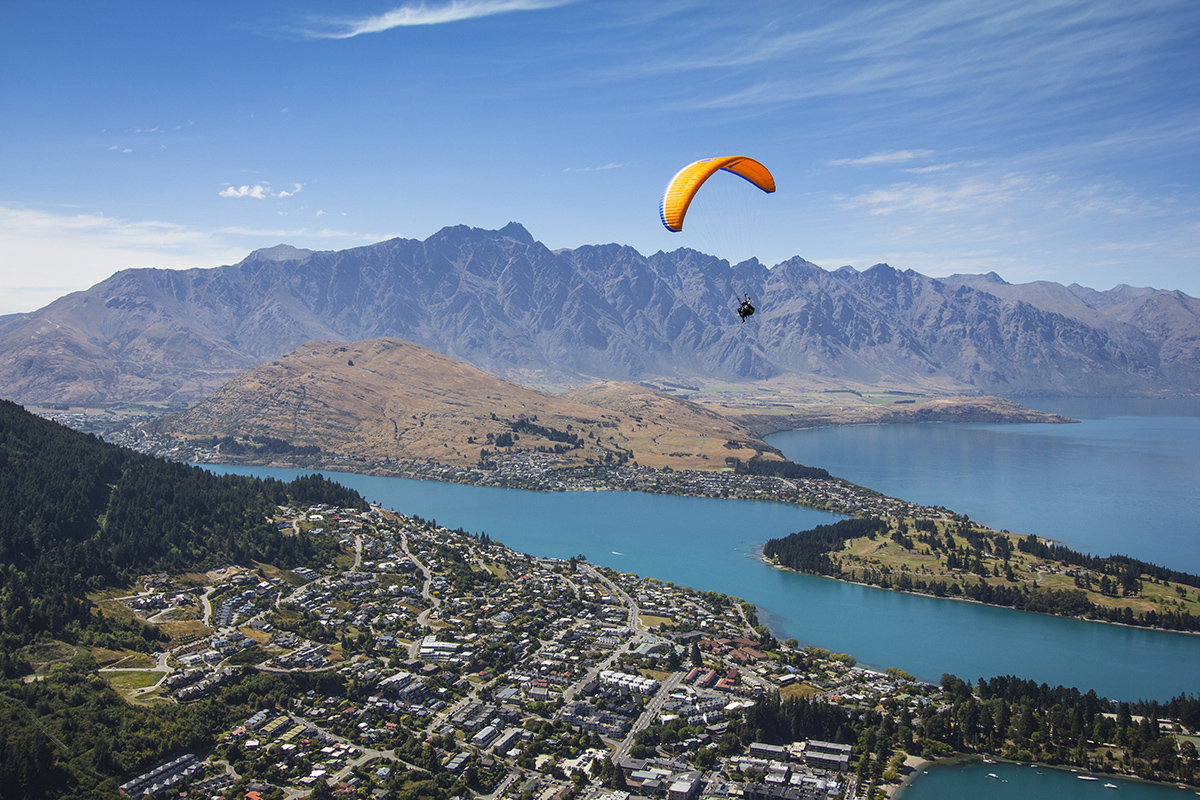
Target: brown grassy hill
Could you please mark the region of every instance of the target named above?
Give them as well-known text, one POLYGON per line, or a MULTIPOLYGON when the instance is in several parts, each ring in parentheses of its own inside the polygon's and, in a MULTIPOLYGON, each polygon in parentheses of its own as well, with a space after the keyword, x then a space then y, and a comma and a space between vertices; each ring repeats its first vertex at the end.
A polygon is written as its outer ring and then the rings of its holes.
POLYGON ((428 459, 447 464, 475 464, 484 448, 493 452, 515 449, 559 452, 564 464, 608 463, 633 460, 644 466, 701 469, 723 469, 728 455, 745 460, 772 449, 735 422, 688 402, 640 386, 610 382, 563 397, 539 392, 492 376, 416 344, 391 338, 348 343, 308 342, 277 361, 256 367, 231 381, 194 409, 158 422, 158 432, 183 437, 274 437, 299 447, 316 445, 325 456, 343 455, 355 459, 428 459))

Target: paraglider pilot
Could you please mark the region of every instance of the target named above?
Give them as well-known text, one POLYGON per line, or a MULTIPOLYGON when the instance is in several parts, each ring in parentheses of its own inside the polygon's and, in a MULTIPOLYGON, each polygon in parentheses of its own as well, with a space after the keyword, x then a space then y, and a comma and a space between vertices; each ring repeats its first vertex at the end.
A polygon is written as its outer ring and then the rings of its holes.
POLYGON ((748 293, 745 298, 741 300, 737 312, 743 324, 745 322, 746 318, 754 314, 755 310, 748 293))

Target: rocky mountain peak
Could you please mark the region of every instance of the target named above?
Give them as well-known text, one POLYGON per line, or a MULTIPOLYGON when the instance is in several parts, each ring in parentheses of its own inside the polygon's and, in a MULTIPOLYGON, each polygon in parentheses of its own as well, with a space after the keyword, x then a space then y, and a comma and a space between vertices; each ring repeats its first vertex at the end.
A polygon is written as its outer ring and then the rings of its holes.
POLYGON ((498 231, 498 234, 515 240, 522 243, 530 245, 534 244, 535 240, 525 227, 519 223, 514 221, 509 223, 503 228, 498 231))
POLYGON ((273 247, 260 249, 252 252, 247 260, 269 261, 274 262, 303 261, 312 255, 314 251, 298 248, 285 244, 280 244, 273 247))

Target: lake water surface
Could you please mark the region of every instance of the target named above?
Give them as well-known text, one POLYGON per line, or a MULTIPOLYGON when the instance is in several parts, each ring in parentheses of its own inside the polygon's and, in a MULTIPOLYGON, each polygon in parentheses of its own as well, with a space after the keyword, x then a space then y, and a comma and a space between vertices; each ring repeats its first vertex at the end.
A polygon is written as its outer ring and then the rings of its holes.
POLYGON ((958 800, 965 797, 974 800, 1008 800, 1012 798, 1052 798, 1064 800, 1108 800, 1115 797, 1124 800, 1164 800, 1196 796, 1193 790, 1158 784, 1153 784, 1100 774, 1097 781, 1080 780, 1078 773, 1025 764, 1006 763, 986 764, 980 760, 945 764, 935 764, 916 776, 897 796, 897 800, 958 800), (1106 788, 1105 784, 1112 784, 1121 794, 1114 794, 1113 788, 1106 788))
MULTIPOLYGON (((934 682, 946 671, 968 680, 1007 674, 1086 689, 1119 699, 1159 698, 1200 690, 1200 637, 1069 620, 882 590, 771 569, 753 556, 765 540, 838 519, 832 514, 773 503, 613 492, 540 493, 335 473, 329 475, 387 507, 475 533, 483 531, 517 551, 562 558, 581 553, 594 563, 751 600, 778 636, 850 654, 874 667, 895 666, 934 682)), ((289 478, 296 472, 278 469, 213 467, 220 471, 289 478)), ((953 425, 906 426, 918 441, 923 433, 939 437, 953 425)), ((886 427, 835 430, 837 434, 857 433, 869 443, 886 427)), ((1031 436, 1021 431, 989 431, 988 426, 961 426, 995 436, 1031 436)), ((952 471, 935 484, 964 494, 952 471)), ((941 495, 913 498, 972 510, 941 495)), ((822 438, 831 431, 805 431, 795 436, 822 438)), ((868 449, 844 437, 839 440, 853 451, 868 449)), ((1064 448, 1088 452, 1068 440, 1055 438, 1064 448)), ((1053 427, 1089 435, 1082 425, 1053 427)), ((889 486, 884 490, 904 497, 913 496, 889 486)), ((931 461, 945 460, 929 449, 931 461)), ((830 459, 838 451, 825 444, 830 459)), ((873 485, 859 475, 855 481, 873 485)), ((1019 429, 1031 426, 990 426, 1019 429)))

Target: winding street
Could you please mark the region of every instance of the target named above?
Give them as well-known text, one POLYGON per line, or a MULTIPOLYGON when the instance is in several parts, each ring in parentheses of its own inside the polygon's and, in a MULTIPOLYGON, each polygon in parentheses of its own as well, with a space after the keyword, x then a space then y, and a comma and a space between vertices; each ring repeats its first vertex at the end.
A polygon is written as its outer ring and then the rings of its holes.
MULTIPOLYGON (((428 567, 412 554, 409 545, 407 534, 402 531, 400 540, 402 549, 407 557, 420 569, 423 579, 421 597, 430 603, 430 607, 419 613, 416 621, 419 626, 427 626, 429 615, 441 605, 441 600, 432 594, 430 589, 432 578, 432 574, 428 567)), ((409 658, 417 658, 420 650, 421 638, 417 637, 409 646, 409 658)))

